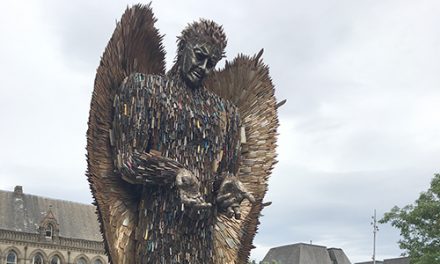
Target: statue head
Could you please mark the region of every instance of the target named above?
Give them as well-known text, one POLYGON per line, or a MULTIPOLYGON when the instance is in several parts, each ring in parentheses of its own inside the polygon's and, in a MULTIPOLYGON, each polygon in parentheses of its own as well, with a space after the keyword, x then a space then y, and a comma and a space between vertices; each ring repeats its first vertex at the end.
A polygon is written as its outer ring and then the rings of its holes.
POLYGON ((176 62, 181 78, 192 88, 199 88, 205 78, 215 67, 217 63, 224 55, 224 51, 227 41, 222 27, 212 21, 201 19, 200 21, 191 23, 183 30, 181 35, 178 39, 178 46, 176 62))

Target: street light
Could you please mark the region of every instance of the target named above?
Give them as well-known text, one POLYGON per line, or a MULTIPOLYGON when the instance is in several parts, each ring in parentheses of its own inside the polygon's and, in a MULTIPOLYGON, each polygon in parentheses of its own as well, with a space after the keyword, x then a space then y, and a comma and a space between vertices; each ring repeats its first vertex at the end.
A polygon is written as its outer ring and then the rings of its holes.
POLYGON ((377 226, 376 209, 374 209, 374 215, 370 218, 372 218, 372 222, 369 224, 373 225, 373 257, 372 255, 373 264, 376 264, 376 235, 379 230, 378 226, 377 226))

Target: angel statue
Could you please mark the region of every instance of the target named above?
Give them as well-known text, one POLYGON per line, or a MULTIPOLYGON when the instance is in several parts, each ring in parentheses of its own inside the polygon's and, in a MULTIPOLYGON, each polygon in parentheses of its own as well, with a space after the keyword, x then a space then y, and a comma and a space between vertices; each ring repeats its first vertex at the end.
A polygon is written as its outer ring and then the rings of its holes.
POLYGON ((276 131, 278 126, 277 109, 273 86, 266 66, 260 61, 261 53, 253 57, 239 56, 221 70, 214 69, 224 55, 226 37, 221 26, 212 21, 202 19, 187 26, 178 39, 177 57, 171 69, 166 73, 162 37, 154 26, 156 20, 149 5, 135 5, 125 11, 104 52, 97 71, 92 98, 87 136, 88 178, 97 208, 100 224, 110 262, 117 264, 197 263, 204 264, 247 263, 257 227, 269 176, 275 162, 276 131))

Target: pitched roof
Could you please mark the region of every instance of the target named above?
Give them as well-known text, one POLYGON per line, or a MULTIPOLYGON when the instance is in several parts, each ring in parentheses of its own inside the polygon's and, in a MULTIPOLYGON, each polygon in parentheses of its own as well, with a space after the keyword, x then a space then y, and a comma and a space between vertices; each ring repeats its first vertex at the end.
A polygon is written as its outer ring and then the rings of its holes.
POLYGON ((81 239, 95 241, 103 241, 102 236, 100 232, 95 207, 90 205, 32 195, 22 193, 21 186, 17 186, 14 192, 4 191, 0 190, 0 229, 30 233, 39 233, 40 224, 47 215, 50 210, 59 225, 59 237, 81 239))
MULTIPOLYGON (((385 259, 382 261, 377 261, 376 259, 376 264, 409 264, 410 262, 409 257, 398 257, 400 258, 385 259)), ((369 261, 365 262, 358 262, 354 264, 373 264, 373 261, 369 261)))
POLYGON ((296 264, 334 264, 332 263, 341 264, 351 264, 344 252, 340 249, 336 249, 334 248, 328 249, 324 246, 314 245, 302 243, 297 243, 299 244, 295 244, 271 248, 263 260, 263 263, 272 263, 273 261, 277 261, 277 263, 296 264))
POLYGON ((399 257, 401 258, 384 259, 384 264, 409 264, 410 262, 410 261, 409 257, 399 257))
POLYGON ((350 260, 348 258, 341 248, 329 248, 328 250, 330 257, 333 261, 334 263, 341 264, 351 264, 350 260))

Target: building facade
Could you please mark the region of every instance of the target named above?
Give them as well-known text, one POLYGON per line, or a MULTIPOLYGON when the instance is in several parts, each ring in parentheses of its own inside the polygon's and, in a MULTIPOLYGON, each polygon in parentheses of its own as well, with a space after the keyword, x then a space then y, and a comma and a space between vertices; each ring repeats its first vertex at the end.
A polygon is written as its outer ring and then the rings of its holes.
POLYGON ((103 240, 99 228, 95 206, 25 194, 21 186, 16 186, 13 192, 0 190, 0 264, 101 264, 108 263, 108 259, 105 254, 103 240))

